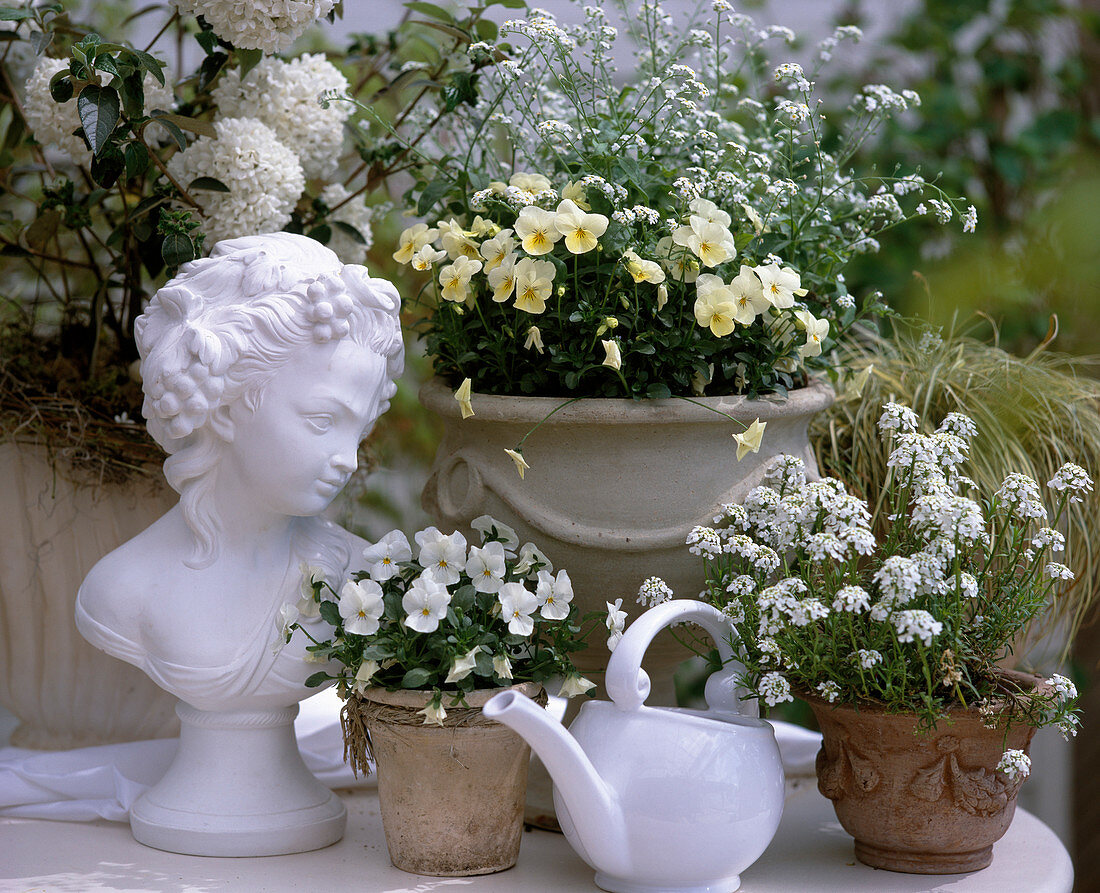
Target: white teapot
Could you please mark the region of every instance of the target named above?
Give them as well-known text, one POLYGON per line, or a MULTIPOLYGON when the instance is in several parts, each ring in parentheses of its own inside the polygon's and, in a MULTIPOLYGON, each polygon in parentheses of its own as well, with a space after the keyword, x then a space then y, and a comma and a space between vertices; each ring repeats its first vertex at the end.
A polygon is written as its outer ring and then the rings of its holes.
POLYGON ((739 875, 759 858, 777 831, 784 803, 784 773, 772 726, 744 713, 736 678, 743 668, 732 662, 729 621, 715 608, 694 600, 673 600, 650 609, 628 628, 611 656, 605 682, 612 701, 587 701, 568 731, 531 700, 512 690, 497 695, 484 706, 483 714, 511 727, 527 740, 552 775, 557 818, 571 846, 596 871, 595 882, 602 889, 618 893, 730 893, 740 886, 739 875), (725 667, 706 681, 707 711, 644 706, 651 686, 640 662, 653 637, 666 626, 687 621, 703 627, 714 640, 725 667))

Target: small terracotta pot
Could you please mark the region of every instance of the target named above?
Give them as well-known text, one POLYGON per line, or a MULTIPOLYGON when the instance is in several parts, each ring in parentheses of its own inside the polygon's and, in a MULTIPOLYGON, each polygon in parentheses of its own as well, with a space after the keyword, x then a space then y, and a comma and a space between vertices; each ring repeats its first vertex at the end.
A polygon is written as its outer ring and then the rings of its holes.
MULTIPOLYGON (((918 874, 949 874, 976 871, 991 864, 993 844, 1005 834, 1013 818, 1017 794, 1023 779, 1012 780, 995 768, 1005 749, 1028 750, 1035 728, 1021 723, 1013 724, 1006 735, 1003 727, 992 729, 982 726, 977 709, 956 709, 930 733, 916 732, 917 720, 912 714, 889 714, 873 706, 833 705, 803 692, 821 727, 823 741, 816 763, 819 791, 832 801, 840 823, 855 839, 855 854, 859 861, 876 868, 918 874)), ((1038 677, 1007 671, 1016 681, 1032 686, 1042 684, 1038 677)))
MULTIPOLYGON (((391 861, 399 869, 416 874, 455 877, 493 873, 513 867, 519 855, 530 748, 512 729, 481 716, 479 708, 502 689, 476 690, 465 697, 470 710, 452 704, 445 693, 442 704, 449 714, 443 727, 423 724, 417 712, 425 707, 432 696, 427 692, 404 691, 390 692, 378 687, 366 689, 359 704, 377 767, 379 797, 384 831, 391 861)), ((532 698, 541 690, 538 684, 528 683, 512 687, 532 698)))

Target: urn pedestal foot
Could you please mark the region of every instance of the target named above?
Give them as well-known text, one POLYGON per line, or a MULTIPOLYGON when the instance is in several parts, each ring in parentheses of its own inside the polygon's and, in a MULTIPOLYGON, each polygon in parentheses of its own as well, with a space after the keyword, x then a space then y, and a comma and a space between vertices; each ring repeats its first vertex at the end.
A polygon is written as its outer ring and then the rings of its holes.
POLYGON ((340 840, 346 827, 346 810, 342 802, 307 769, 298 750, 292 725, 299 706, 262 710, 217 712, 199 710, 181 702, 176 708, 182 724, 179 750, 165 777, 136 801, 131 810, 131 831, 140 843, 171 852, 204 856, 257 856, 296 853, 322 848, 340 840))
POLYGON ((595 884, 602 890, 612 893, 735 893, 740 887, 740 879, 737 875, 712 882, 699 885, 671 886, 663 885, 653 885, 615 877, 598 871, 595 875, 595 884))
POLYGON ((929 853, 909 852, 879 847, 855 840, 855 855, 860 862, 874 868, 906 873, 931 874, 955 874, 977 871, 991 865, 993 854, 993 844, 970 851, 954 853, 929 853))

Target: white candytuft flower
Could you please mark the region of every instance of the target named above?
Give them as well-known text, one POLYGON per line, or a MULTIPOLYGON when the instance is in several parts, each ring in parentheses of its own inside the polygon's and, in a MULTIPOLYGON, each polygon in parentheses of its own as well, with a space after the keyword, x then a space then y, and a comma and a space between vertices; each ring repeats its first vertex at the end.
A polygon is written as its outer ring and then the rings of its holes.
POLYGON ((849 656, 855 659, 861 668, 866 669, 870 669, 882 662, 882 654, 876 650, 864 649, 860 649, 853 652, 849 656))
POLYGON ((320 94, 331 91, 342 94, 350 89, 347 79, 322 54, 306 54, 290 61, 269 57, 264 59, 242 80, 238 68, 225 72, 211 91, 221 117, 257 119, 272 129, 279 140, 297 153, 306 177, 326 176, 335 170, 343 141, 343 125, 352 112, 351 103, 336 101, 323 108, 319 100, 320 94))
POLYGON ((227 118, 215 122, 216 137, 201 137, 183 152, 172 157, 168 164, 169 172, 185 187, 197 177, 213 177, 228 187, 229 193, 201 191, 194 194, 203 211, 202 231, 207 235, 207 249, 219 240, 282 230, 290 220, 292 211, 306 184, 297 155, 279 141, 272 130, 256 119, 227 118))
POLYGON ((833 602, 833 610, 838 611, 845 611, 855 614, 870 610, 870 601, 868 593, 862 587, 855 585, 847 585, 838 590, 833 602))
POLYGON ((830 680, 817 684, 816 689, 823 699, 830 703, 834 703, 839 697, 841 693, 840 686, 835 682, 830 680))
POLYGON ((942 622, 935 620, 932 614, 924 610, 915 609, 896 612, 890 618, 894 625, 898 635, 899 642, 906 643, 919 639, 926 647, 930 646, 933 638, 942 632, 943 626, 942 622))
POLYGON ((1031 760, 1022 750, 1011 749, 1004 752, 996 767, 997 771, 1001 772, 1013 781, 1026 778, 1030 774, 1031 760))
POLYGON ((888 430, 898 430, 902 432, 913 433, 918 429, 919 419, 911 408, 894 403, 889 402, 883 405, 883 411, 878 422, 879 429, 884 432, 888 430))
POLYGON ((1073 682, 1066 677, 1059 674, 1055 674, 1046 681, 1046 685, 1050 686, 1061 700, 1073 700, 1079 695, 1076 687, 1073 682))
POLYGON ((321 200, 331 209, 339 207, 329 215, 332 234, 327 246, 335 252, 344 264, 365 264, 368 251, 373 242, 372 224, 374 209, 366 205, 363 197, 359 196, 341 205, 351 194, 341 183, 332 183, 325 187, 320 196, 321 200), (338 222, 349 226, 362 236, 362 242, 338 226, 333 224, 338 222))
POLYGON ((660 577, 652 576, 641 583, 637 597, 638 603, 648 608, 671 600, 674 595, 673 590, 660 577))
POLYGON ((786 701, 793 701, 789 683, 779 672, 769 672, 762 677, 758 686, 758 690, 766 705, 770 707, 786 701))
POLYGON ((1069 491, 1070 501, 1078 503, 1084 501, 1079 494, 1091 491, 1093 487, 1093 483, 1090 477, 1082 467, 1073 463, 1065 463, 1048 483, 1048 487, 1057 491, 1069 491))
POLYGON ((219 36, 241 49, 260 49, 268 53, 283 52, 314 22, 330 13, 336 0, 239 0, 235 2, 222 2, 218 0, 174 0, 181 14, 203 16, 219 36))

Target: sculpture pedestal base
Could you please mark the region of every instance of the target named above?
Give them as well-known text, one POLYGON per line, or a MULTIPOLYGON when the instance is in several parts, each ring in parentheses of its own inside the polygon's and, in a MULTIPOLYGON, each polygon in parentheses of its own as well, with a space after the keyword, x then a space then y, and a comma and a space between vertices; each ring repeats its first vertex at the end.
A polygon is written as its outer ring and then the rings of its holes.
POLYGON ((308 771, 300 755, 292 726, 299 706, 266 710, 219 712, 198 710, 182 702, 176 708, 182 724, 179 750, 165 777, 137 800, 131 810, 131 829, 139 843, 170 852, 206 856, 258 856, 296 853, 322 848, 341 840, 346 826, 346 809, 340 800, 308 771))

